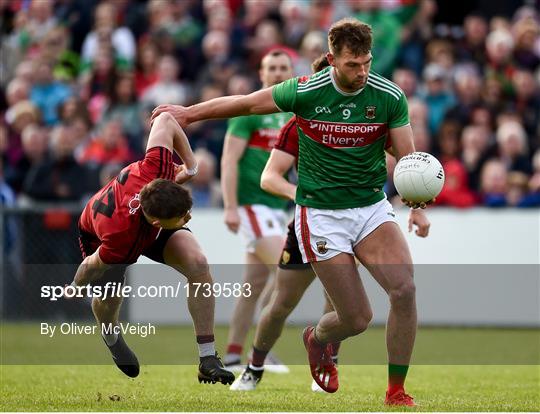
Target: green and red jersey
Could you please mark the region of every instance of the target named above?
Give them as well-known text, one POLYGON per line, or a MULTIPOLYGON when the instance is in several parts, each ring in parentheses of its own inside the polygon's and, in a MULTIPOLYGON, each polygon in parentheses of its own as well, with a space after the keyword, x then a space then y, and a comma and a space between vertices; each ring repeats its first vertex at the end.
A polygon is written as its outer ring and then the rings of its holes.
POLYGON ((285 209, 287 205, 287 200, 268 193, 261 189, 260 182, 261 175, 279 134, 280 129, 293 115, 289 113, 275 113, 277 114, 243 116, 230 119, 227 132, 229 134, 247 141, 247 146, 239 162, 238 169, 238 185, 237 189, 238 205, 262 204, 272 208, 285 209))
POLYGON ((332 66, 309 77, 293 78, 273 87, 273 96, 275 103, 281 111, 295 113, 299 138, 298 185, 296 203, 303 206, 325 209, 340 209, 362 207, 376 203, 385 197, 382 189, 387 179, 386 161, 384 150, 389 129, 400 127, 409 124, 407 98, 396 84, 371 71, 366 85, 356 92, 348 93, 339 89, 334 78, 332 66))

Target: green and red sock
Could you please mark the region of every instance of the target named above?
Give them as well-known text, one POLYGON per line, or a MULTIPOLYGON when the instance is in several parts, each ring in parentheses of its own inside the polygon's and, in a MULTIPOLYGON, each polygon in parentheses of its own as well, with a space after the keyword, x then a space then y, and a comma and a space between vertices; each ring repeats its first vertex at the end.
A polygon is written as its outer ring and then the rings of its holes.
POLYGON ((388 364, 388 395, 392 395, 399 391, 404 391, 404 384, 407 374, 409 367, 409 365, 388 364))

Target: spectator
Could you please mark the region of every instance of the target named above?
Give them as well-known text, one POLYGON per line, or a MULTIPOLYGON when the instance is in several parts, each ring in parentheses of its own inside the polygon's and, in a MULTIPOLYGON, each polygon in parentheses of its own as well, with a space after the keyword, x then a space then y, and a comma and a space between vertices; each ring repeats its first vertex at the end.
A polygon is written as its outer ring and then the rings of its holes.
POLYGON ((512 55, 514 45, 514 41, 510 32, 503 29, 498 29, 491 32, 488 36, 486 40, 487 63, 485 75, 488 78, 492 77, 497 79, 502 83, 503 91, 507 96, 511 96, 512 92, 512 86, 511 81, 515 70, 515 66, 513 62, 512 55))
POLYGON ((73 152, 76 144, 69 127, 63 126, 56 126, 51 133, 51 141, 50 146, 51 156, 31 168, 26 178, 23 188, 23 192, 32 199, 36 201, 80 201, 84 193, 87 191, 85 187, 85 171, 83 167, 77 163, 73 156, 73 152))
POLYGON ((7 137, 8 146, 5 152, 5 159, 9 165, 15 165, 22 156, 21 134, 25 127, 31 124, 39 123, 41 120, 41 114, 35 105, 29 101, 22 101, 9 108, 6 114, 6 120, 8 124, 8 139, 7 137))
POLYGON ((514 24, 512 29, 515 42, 515 45, 513 53, 513 58, 518 65, 532 71, 536 70, 540 64, 540 57, 538 51, 535 51, 535 47, 540 35, 540 30, 538 21, 534 17, 529 16, 518 20, 514 24))
POLYGON ((39 43, 45 36, 48 32, 56 26, 56 19, 53 13, 53 0, 32 0, 30 5, 27 25, 25 26, 32 43, 39 43))
POLYGON ((200 148, 193 152, 198 164, 198 174, 189 181, 188 186, 190 188, 193 200, 193 204, 195 208, 202 207, 217 207, 222 205, 220 185, 216 177, 216 158, 209 152, 206 149, 200 148))
POLYGON ((166 103, 170 104, 187 105, 190 100, 188 87, 183 83, 178 81, 178 77, 181 70, 181 66, 173 56, 167 55, 161 57, 158 67, 158 82, 146 90, 142 97, 142 101, 155 106, 166 103))
POLYGON ((300 49, 300 55, 294 65, 295 76, 306 76, 312 74, 311 66, 312 62, 316 59, 323 53, 327 51, 327 43, 326 36, 323 32, 317 31, 310 31, 303 38, 300 49))
POLYGON ((532 72, 524 69, 517 69, 512 80, 515 92, 514 105, 517 112, 520 113, 523 120, 523 125, 529 137, 529 143, 531 147, 535 149, 540 146, 540 89, 535 80, 532 72))
POLYGON ((44 123, 48 126, 54 126, 60 121, 58 110, 60 106, 72 93, 70 87, 63 83, 54 79, 53 74, 53 63, 42 59, 36 62, 35 82, 31 89, 30 96, 32 101, 40 110, 43 116, 44 123))
POLYGON ((495 159, 491 159, 483 165, 481 173, 481 186, 482 204, 488 207, 502 207, 506 206, 507 177, 508 175, 506 167, 502 161, 495 159))
POLYGON ((428 124, 429 130, 432 135, 436 134, 441 124, 448 109, 452 107, 455 103, 455 98, 448 88, 445 71, 440 65, 434 64, 429 64, 424 70, 423 76, 426 83, 426 90, 423 98, 429 108, 428 117, 428 124))
MULTIPOLYGON (((123 135, 127 137, 130 148, 135 154, 139 155, 143 153, 142 142, 142 134, 143 130, 140 117, 140 107, 136 95, 133 75, 129 73, 125 73, 120 75, 111 93, 107 98, 108 102, 101 121, 102 123, 106 123, 112 119, 116 119, 121 122, 123 135)), ((165 95, 162 99, 166 99, 165 95)))
POLYGON ((480 76, 473 70, 469 68, 462 68, 456 71, 454 77, 454 88, 456 95, 456 104, 448 110, 445 116, 446 119, 452 119, 457 121, 464 125, 469 124, 473 109, 479 106, 481 102, 481 98, 482 84, 480 76))
POLYGON ((130 30, 126 27, 117 27, 117 11, 113 2, 102 2, 96 8, 94 30, 87 35, 82 46, 82 58, 85 63, 89 64, 94 61, 98 53, 100 41, 106 40, 110 42, 121 65, 127 68, 131 67, 134 62, 136 53, 136 46, 134 37, 130 30))
POLYGON ((519 171, 528 174, 532 173, 530 162, 526 154, 528 149, 526 133, 521 124, 515 121, 508 121, 502 123, 497 130, 496 136, 499 156, 508 171, 519 171))
POLYGON ((21 138, 22 144, 22 156, 13 167, 6 166, 5 177, 6 181, 17 194, 21 191, 26 177, 31 168, 41 163, 46 158, 49 138, 46 131, 42 128, 35 124, 30 124, 24 128, 21 138))
POLYGON ((138 50, 138 56, 135 75, 135 86, 137 94, 139 98, 143 95, 147 88, 158 82, 159 78, 158 70, 159 52, 158 48, 154 42, 149 40, 144 42, 138 50))
POLYGON ((477 65, 479 69, 483 68, 486 62, 485 42, 488 31, 488 25, 485 17, 479 14, 470 14, 465 17, 463 26, 464 32, 464 37, 457 45, 456 50, 457 60, 460 62, 473 62, 477 65))
POLYGON ((409 100, 416 95, 417 91, 417 77, 415 73, 410 69, 402 67, 403 68, 396 68, 393 74, 393 81, 402 89, 406 96, 409 100))
POLYGON ((462 152, 461 160, 468 174, 468 180, 471 188, 475 190, 479 190, 479 180, 481 168, 482 168, 483 156, 486 152, 489 146, 489 132, 485 127, 474 125, 469 125, 463 129, 461 138, 462 152))
POLYGON ((79 161, 84 164, 96 165, 101 166, 107 163, 113 163, 126 164, 130 162, 133 158, 126 139, 122 134, 121 122, 117 120, 110 120, 103 125, 98 136, 94 138, 82 152, 81 157, 79 161))
POLYGON ((25 80, 18 78, 14 78, 8 85, 6 91, 6 96, 8 107, 12 107, 19 102, 24 101, 29 99, 30 86, 25 80))
POLYGON ((79 73, 79 56, 74 52, 69 50, 70 36, 69 32, 62 26, 56 26, 48 31, 41 41, 41 58, 48 61, 52 62, 53 68, 53 75, 55 79, 66 82, 76 79, 79 73))

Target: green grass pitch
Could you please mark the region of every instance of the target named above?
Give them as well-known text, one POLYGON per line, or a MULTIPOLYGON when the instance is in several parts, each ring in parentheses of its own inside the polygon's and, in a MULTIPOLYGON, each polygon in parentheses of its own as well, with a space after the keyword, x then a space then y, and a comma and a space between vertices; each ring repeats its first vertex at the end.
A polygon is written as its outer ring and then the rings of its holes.
MULTIPOLYGON (((314 393, 310 390, 311 380, 307 366, 300 359, 305 357, 299 337, 302 327, 287 327, 276 349, 280 357, 291 362, 291 374, 283 375, 266 373, 258 389, 250 393, 230 392, 227 386, 199 384, 196 378, 197 366, 180 363, 154 366, 160 360, 151 357, 157 354, 166 359, 181 354, 193 363, 197 360, 191 327, 162 327, 162 344, 128 338, 128 343, 136 349, 141 363, 154 363, 141 366, 141 376, 135 379, 126 378, 113 364, 99 338, 68 338, 72 341, 36 342, 38 325, 24 325, 3 324, 1 340, 2 361, 4 365, 0 366, 0 411, 373 411, 400 411, 382 405, 386 383, 386 368, 380 358, 384 357, 384 333, 382 328, 371 328, 367 333, 344 344, 340 372, 340 389, 335 395, 314 393), (62 361, 61 355, 72 356, 75 363, 79 355, 98 355, 94 365, 53 365, 50 358, 47 365, 20 365, 25 361, 37 362, 43 354, 52 358, 56 352, 56 361, 62 361), (375 364, 355 363, 355 355, 364 349, 375 364)), ((519 354, 538 352, 538 330, 508 331, 505 336, 503 330, 443 329, 420 329, 416 359, 425 363, 439 355, 424 354, 440 339, 441 343, 452 339, 447 348, 458 352, 449 356, 464 364, 452 364, 450 360, 442 360, 440 365, 415 364, 411 368, 406 387, 420 406, 414 411, 540 411, 540 368, 537 362, 518 365, 467 365, 457 348, 472 338, 468 346, 474 355, 475 344, 483 338, 489 343, 495 340, 504 344, 499 348, 482 347, 485 352, 501 353, 513 343, 503 341, 514 336, 520 344, 531 343, 531 348, 519 348, 519 354)), ((218 348, 223 349, 227 328, 217 328, 218 348)), ((505 358, 516 356, 509 352, 505 358)))

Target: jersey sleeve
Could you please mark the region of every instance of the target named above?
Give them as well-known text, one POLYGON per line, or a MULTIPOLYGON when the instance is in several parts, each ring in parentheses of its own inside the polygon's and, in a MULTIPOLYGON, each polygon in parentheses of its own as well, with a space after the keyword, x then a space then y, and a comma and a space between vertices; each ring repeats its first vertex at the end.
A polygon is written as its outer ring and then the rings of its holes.
POLYGON ((391 97, 388 125, 389 129, 397 128, 406 125, 410 123, 408 109, 408 105, 407 100, 404 93, 402 92, 398 101, 391 97))
POLYGON ((298 78, 292 78, 274 86, 272 90, 272 94, 274 102, 279 109, 283 112, 295 112, 296 106, 297 90, 298 82, 298 78))
POLYGON ((157 178, 172 179, 174 178, 174 166, 172 152, 165 147, 157 146, 149 149, 146 153, 144 158, 140 163, 140 174, 150 181, 157 178))
POLYGON ((274 148, 285 152, 297 158, 298 156, 298 140, 299 140, 297 128, 296 118, 294 115, 280 130, 277 141, 274 146, 274 148))
POLYGON ((254 128, 253 129, 252 117, 248 116, 239 116, 241 117, 230 118, 228 122, 227 134, 229 134, 245 140, 249 140, 251 138, 254 128))

